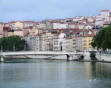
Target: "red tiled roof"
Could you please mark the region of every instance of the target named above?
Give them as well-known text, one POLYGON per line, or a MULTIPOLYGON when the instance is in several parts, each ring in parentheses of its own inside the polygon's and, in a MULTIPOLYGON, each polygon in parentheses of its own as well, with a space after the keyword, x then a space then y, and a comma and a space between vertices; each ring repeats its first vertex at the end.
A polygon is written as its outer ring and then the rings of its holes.
POLYGON ((35 23, 37 22, 31 21, 23 21, 23 23, 35 23))
POLYGON ((5 30, 10 31, 12 29, 9 27, 3 27, 4 32, 5 30))
POLYGON ((15 29, 17 30, 13 30, 16 31, 22 31, 22 29, 15 29))
POLYGON ((102 12, 108 12, 110 10, 102 10, 102 12))
POLYGON ((11 22, 7 22, 10 23, 16 23, 16 21, 9 21, 11 22))
POLYGON ((0 24, 5 24, 1 22, 0 22, 0 24))

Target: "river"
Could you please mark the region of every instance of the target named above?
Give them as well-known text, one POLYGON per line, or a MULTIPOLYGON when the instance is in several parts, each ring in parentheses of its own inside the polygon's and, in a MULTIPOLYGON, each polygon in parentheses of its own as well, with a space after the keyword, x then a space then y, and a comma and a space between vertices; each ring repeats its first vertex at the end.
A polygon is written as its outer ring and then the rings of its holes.
POLYGON ((46 60, 28 59, 14 59, 10 60, 6 60, 4 63, 0 63, 0 88, 111 88, 111 64, 109 63, 99 63, 83 62, 76 62, 72 61, 68 62, 63 60, 46 60))

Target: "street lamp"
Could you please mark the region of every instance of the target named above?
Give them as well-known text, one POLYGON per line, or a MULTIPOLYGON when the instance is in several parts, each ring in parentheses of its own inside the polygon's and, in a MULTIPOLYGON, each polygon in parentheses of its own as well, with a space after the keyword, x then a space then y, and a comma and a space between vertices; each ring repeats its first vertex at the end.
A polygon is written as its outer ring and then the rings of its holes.
POLYGON ((13 45, 13 51, 15 51, 15 42, 13 45))
POLYGON ((3 51, 2 40, 1 41, 1 53, 3 51))
POLYGON ((24 46, 24 52, 26 49, 26 40, 24 46))
POLYGON ((1 43, 1 53, 3 50, 2 44, 1 43))

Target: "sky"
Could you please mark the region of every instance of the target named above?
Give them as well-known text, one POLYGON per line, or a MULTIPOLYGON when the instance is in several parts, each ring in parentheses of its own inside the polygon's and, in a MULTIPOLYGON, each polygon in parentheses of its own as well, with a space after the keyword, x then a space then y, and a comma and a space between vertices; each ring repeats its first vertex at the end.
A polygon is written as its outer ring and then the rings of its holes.
POLYGON ((3 22, 14 21, 18 21, 29 20, 38 21, 46 19, 57 19, 68 18, 78 16, 90 16, 99 14, 101 10, 105 9, 109 9, 111 12, 111 0, 0 0, 0 21, 3 22))

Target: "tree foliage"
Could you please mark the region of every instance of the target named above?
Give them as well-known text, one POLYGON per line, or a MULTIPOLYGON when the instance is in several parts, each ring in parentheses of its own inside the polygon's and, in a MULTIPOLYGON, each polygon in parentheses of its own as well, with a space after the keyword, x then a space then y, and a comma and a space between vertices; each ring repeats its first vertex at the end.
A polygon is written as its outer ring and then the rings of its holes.
POLYGON ((101 29, 98 33, 93 39, 92 43, 91 44, 94 48, 106 50, 107 49, 111 49, 111 25, 107 26, 109 27, 105 27, 101 29))
POLYGON ((96 53, 95 52, 91 52, 90 55, 91 60, 97 60, 96 55, 96 53))
POLYGON ((18 36, 10 36, 8 37, 4 37, 0 39, 0 50, 7 51, 19 51, 24 49, 24 47, 25 41, 18 36))

